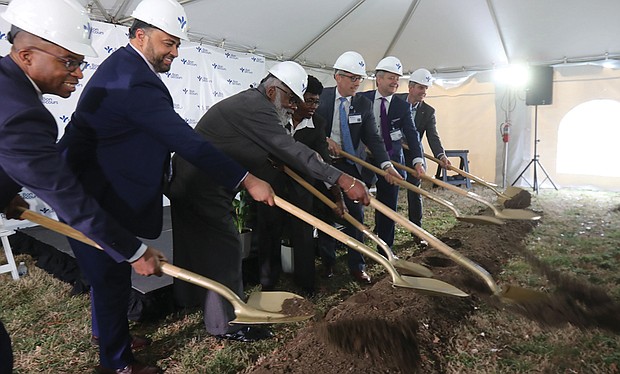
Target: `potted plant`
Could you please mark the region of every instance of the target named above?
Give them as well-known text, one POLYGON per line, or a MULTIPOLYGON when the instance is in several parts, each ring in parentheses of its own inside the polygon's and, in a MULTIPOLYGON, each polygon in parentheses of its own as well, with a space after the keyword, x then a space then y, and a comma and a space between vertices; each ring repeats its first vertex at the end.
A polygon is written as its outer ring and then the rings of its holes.
POLYGON ((235 226, 240 234, 242 253, 242 259, 248 258, 251 248, 251 236, 252 230, 248 226, 248 221, 250 217, 251 209, 246 190, 241 190, 235 197, 233 201, 233 207, 234 211, 233 218, 235 226))

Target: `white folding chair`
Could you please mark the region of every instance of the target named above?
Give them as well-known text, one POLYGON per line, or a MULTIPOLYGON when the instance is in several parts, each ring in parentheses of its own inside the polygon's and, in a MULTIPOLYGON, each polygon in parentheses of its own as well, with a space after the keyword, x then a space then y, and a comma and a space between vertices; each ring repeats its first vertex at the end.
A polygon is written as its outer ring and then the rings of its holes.
POLYGON ((13 256, 12 251, 8 237, 16 232, 9 229, 4 228, 4 217, 0 214, 0 237, 6 258, 8 263, 0 266, 0 274, 10 272, 14 280, 18 280, 19 276, 16 263, 13 256))

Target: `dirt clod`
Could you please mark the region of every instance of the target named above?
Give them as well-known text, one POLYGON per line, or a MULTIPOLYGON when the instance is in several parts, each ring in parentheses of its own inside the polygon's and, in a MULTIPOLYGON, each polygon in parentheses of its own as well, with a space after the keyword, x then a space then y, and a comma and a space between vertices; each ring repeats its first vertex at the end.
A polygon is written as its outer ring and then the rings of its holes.
POLYGON ((531 195, 528 191, 522 190, 517 194, 513 197, 509 199, 504 202, 504 207, 511 209, 523 209, 529 207, 531 204, 531 195))
POLYGON ((303 298, 297 298, 295 297, 284 300, 282 304, 282 314, 289 316, 295 316, 314 315, 315 311, 315 307, 313 303, 303 298))

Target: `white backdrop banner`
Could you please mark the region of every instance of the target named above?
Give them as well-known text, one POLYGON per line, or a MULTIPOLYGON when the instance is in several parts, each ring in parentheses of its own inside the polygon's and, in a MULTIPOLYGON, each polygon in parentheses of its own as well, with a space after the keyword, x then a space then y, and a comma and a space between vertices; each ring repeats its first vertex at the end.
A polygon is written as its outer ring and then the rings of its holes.
MULTIPOLYGON (((179 56, 174 62, 170 71, 162 74, 162 79, 172 95, 176 112, 190 125, 194 127, 206 111, 217 102, 252 86, 256 87, 265 74, 265 59, 261 56, 245 53, 232 52, 222 49, 191 42, 183 42, 179 50, 179 56)), ((87 57, 88 64, 84 70, 84 77, 77 86, 76 91, 67 100, 56 96, 44 95, 43 102, 56 119, 60 138, 64 132, 65 125, 69 122, 83 88, 102 62, 118 48, 128 44, 128 27, 93 21, 93 46, 98 54, 97 58, 87 57)), ((21 195, 31 204, 31 208, 56 219, 53 210, 29 191, 24 190, 21 195)), ((11 27, 0 17, 0 55, 5 56, 9 53, 11 45, 7 42, 7 34, 11 27)), ((30 226, 22 221, 9 220, 5 225, 14 228, 30 226)), ((4 12, 7 6, 0 6, 0 13, 4 12)))

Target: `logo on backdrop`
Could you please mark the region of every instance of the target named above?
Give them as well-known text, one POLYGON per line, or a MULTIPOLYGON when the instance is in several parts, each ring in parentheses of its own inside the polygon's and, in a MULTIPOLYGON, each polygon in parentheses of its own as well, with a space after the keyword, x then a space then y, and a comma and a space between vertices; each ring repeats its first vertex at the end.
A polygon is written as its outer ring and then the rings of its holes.
POLYGON ((223 98, 224 96, 223 92, 219 91, 213 91, 212 93, 213 97, 218 98, 223 98))
POLYGON ((180 61, 184 64, 182 65, 191 66, 197 66, 196 62, 192 60, 189 60, 184 58, 180 61))
POLYGON ((216 70, 223 70, 223 71, 227 70, 223 65, 215 63, 212 63, 211 66, 216 70))
POLYGON ((7 38, 7 34, 1 30, 0 31, 0 40, 4 40, 2 39, 6 40, 7 38))
POLYGON ((84 69, 82 70, 97 70, 97 69, 99 66, 99 64, 93 63, 87 63, 84 69))
POLYGON ((177 103, 173 103, 175 104, 173 105, 175 110, 182 110, 183 108, 184 107, 177 103))
POLYGON ((96 27, 92 27, 91 30, 92 34, 99 35, 103 35, 104 33, 105 32, 96 27))
POLYGON ((243 85, 238 81, 233 79, 227 79, 228 84, 231 85, 235 86, 239 86, 243 85))
POLYGON ((254 73, 251 69, 243 67, 242 67, 238 69, 242 72, 240 73, 248 74, 252 74, 254 73))
POLYGON ((175 79, 179 80, 184 78, 180 75, 181 74, 170 72, 169 71, 164 73, 165 77, 171 79, 175 79))
POLYGON ((109 54, 110 54, 118 49, 118 47, 114 48, 116 47, 107 46, 103 48, 105 49, 104 50, 109 54))
POLYGON ((196 49, 199 53, 210 54, 212 54, 210 50, 201 46, 197 46, 196 49))
POLYGON ((210 106, 211 105, 197 105, 198 109, 199 109, 203 112, 205 112, 209 110, 210 106))
POLYGON ((213 83, 213 80, 208 78, 209 77, 203 76, 198 76, 196 77, 198 81, 198 82, 203 83, 213 83))
POLYGON ((42 102, 43 104, 50 105, 58 105, 59 103, 58 101, 50 97, 43 97, 42 102))
POLYGON ((68 123, 66 122, 71 118, 65 115, 63 115, 58 118, 64 123, 68 123))
POLYGON ((251 57, 251 60, 256 63, 265 63, 265 59, 261 57, 256 56, 252 56, 254 57, 251 57))
POLYGON ((189 125, 194 126, 197 124, 197 120, 189 118, 184 118, 184 119, 189 125))
POLYGON ((196 96, 198 95, 198 93, 197 91, 185 88, 182 90, 185 95, 196 96))
POLYGON ((231 59, 233 59, 237 60, 238 58, 238 56, 236 54, 228 52, 225 53, 226 58, 231 59))
POLYGON ((178 20, 180 25, 180 29, 183 30, 184 30, 187 24, 187 20, 186 22, 185 17, 181 16, 182 17, 178 17, 178 20))

